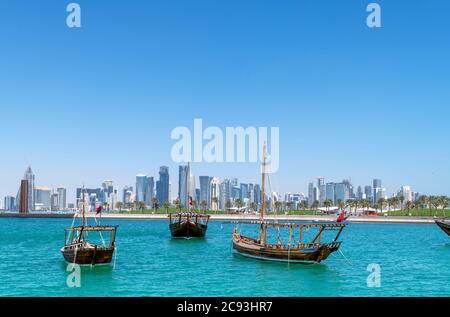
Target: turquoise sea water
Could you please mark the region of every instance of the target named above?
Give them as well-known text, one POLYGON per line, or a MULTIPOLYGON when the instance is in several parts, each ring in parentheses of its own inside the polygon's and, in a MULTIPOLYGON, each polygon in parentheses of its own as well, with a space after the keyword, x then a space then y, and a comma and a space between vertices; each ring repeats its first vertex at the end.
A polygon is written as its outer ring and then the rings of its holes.
POLYGON ((59 251, 63 243, 63 228, 71 225, 69 219, 0 219, 0 296, 450 296, 450 239, 434 225, 372 224, 349 224, 342 236, 342 253, 335 253, 326 261, 319 265, 305 265, 262 262, 233 255, 231 251, 231 237, 232 225, 219 222, 210 222, 206 240, 170 240, 167 221, 115 220, 107 224, 118 224, 117 257, 115 266, 83 267, 81 271, 81 288, 70 288, 65 281, 70 272, 66 272, 66 265, 59 251), (381 266, 381 288, 367 288, 368 267, 372 262, 381 266))

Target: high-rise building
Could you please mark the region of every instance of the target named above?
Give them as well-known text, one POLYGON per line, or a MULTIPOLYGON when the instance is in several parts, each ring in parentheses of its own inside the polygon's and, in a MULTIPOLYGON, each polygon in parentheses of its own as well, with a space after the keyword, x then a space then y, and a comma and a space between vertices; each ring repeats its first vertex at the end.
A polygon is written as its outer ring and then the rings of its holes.
POLYGON ((248 201, 249 197, 249 185, 244 183, 241 183, 240 186, 240 197, 242 201, 243 202, 248 201))
POLYGON ((137 175, 136 176, 136 203, 145 202, 146 200, 145 198, 147 190, 147 176, 143 174, 139 174, 137 175))
POLYGON ((398 196, 400 196, 404 197, 404 202, 412 202, 414 200, 413 193, 410 186, 402 186, 398 196))
POLYGON ((22 213, 27 213, 30 211, 29 204, 29 200, 30 196, 28 192, 29 189, 29 185, 28 180, 24 179, 22 181, 21 179, 21 184, 19 192, 19 212, 22 213))
POLYGON ((360 200, 364 199, 364 194, 362 190, 362 187, 360 186, 358 186, 356 196, 357 199, 360 200))
POLYGON ((148 207, 152 206, 152 201, 155 195, 155 186, 154 177, 147 177, 146 182, 146 183, 145 202, 148 207))
POLYGON ((133 202, 133 187, 128 185, 123 188, 122 197, 122 201, 124 205, 125 208, 129 207, 127 205, 133 202))
POLYGON ((381 179, 373 179, 373 203, 375 204, 377 203, 379 199, 383 197, 382 192, 382 184, 381 179))
POLYGON ((311 207, 315 200, 314 193, 314 185, 312 182, 308 184, 308 207, 311 207))
POLYGON ((207 202, 208 210, 211 206, 211 185, 212 177, 206 176, 201 176, 199 177, 200 185, 200 192, 199 203, 203 202, 201 201, 205 201, 207 202))
POLYGON ((39 186, 35 186, 35 209, 38 210, 51 210, 51 197, 53 193, 53 189, 48 187, 39 186))
POLYGON ((326 199, 327 199, 327 195, 326 190, 325 179, 322 177, 318 177, 320 178, 317 178, 318 198, 320 204, 321 206, 326 199))
POLYGON ((122 201, 124 205, 125 206, 131 202, 130 200, 131 196, 133 193, 133 187, 129 185, 125 185, 122 192, 122 201))
POLYGON ((226 179, 220 184, 220 208, 221 210, 225 210, 226 209, 226 205, 228 201, 231 201, 231 184, 230 180, 226 179))
POLYGON ((211 209, 214 210, 219 210, 220 206, 220 179, 216 177, 213 177, 211 181, 210 191, 211 195, 211 209), (217 202, 216 200, 217 198, 217 202))
POLYGON ((56 193, 52 193, 50 199, 50 210, 53 211, 59 211, 59 195, 56 191, 56 193))
POLYGON ((255 184, 254 187, 254 202, 258 205, 256 206, 260 206, 261 202, 261 195, 262 191, 261 190, 261 186, 257 184, 255 184))
POLYGON ((4 210, 8 211, 12 211, 15 210, 15 198, 12 196, 6 196, 4 199, 4 207, 3 205, 4 210))
POLYGON ((57 190, 59 202, 58 209, 61 210, 65 210, 67 205, 67 192, 66 188, 62 187, 58 187, 57 190))
POLYGON ((164 204, 164 203, 169 201, 169 168, 166 166, 162 166, 160 167, 159 176, 159 181, 157 182, 156 189, 157 198, 160 205, 164 204))
POLYGON ((326 190, 326 194, 325 198, 326 200, 330 200, 334 203, 333 204, 336 202, 335 197, 335 183, 327 183, 325 186, 326 190))
POLYGON ((24 179, 28 181, 28 203, 29 211, 31 211, 35 209, 35 199, 34 195, 35 191, 34 192, 35 182, 35 176, 33 172, 32 171, 31 166, 29 166, 26 171, 24 177, 24 179))
POLYGON ((373 202, 373 190, 371 186, 365 186, 364 189, 364 191, 366 198, 367 199, 373 202))
POLYGON ((178 198, 184 206, 188 206, 188 180, 189 166, 187 165, 180 165, 179 168, 179 172, 178 193, 178 198))

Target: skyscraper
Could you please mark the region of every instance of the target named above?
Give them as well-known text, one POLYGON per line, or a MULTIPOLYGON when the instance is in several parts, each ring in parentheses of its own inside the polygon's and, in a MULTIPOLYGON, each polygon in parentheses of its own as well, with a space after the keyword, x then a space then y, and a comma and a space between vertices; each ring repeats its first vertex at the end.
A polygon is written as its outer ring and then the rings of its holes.
POLYGON ((29 198, 30 196, 28 192, 29 188, 29 185, 28 180, 24 179, 22 181, 21 179, 21 184, 19 192, 19 202, 20 200, 19 207, 19 212, 22 213, 27 213, 30 211, 29 204, 29 198))
POLYGON ((214 210, 218 210, 220 206, 220 179, 216 177, 213 177, 211 181, 210 191, 211 195, 211 209, 214 210), (217 202, 214 201, 217 199, 217 202))
POLYGON ((160 205, 164 204, 164 203, 169 201, 169 168, 166 166, 162 166, 160 167, 159 176, 159 180, 157 183, 157 189, 156 187, 157 194, 157 198, 160 205))
POLYGON ((11 211, 15 209, 15 198, 11 196, 6 196, 4 199, 4 209, 7 211, 11 211))
POLYGON ((52 193, 50 197, 50 210, 53 211, 58 211, 59 209, 59 195, 56 191, 55 193, 52 193))
POLYGON ((382 196, 382 184, 381 179, 374 179, 373 182, 373 202, 374 204, 378 202, 378 201, 382 196))
POLYGON ((231 184, 230 180, 226 179, 220 184, 220 208, 221 210, 225 210, 226 208, 226 203, 229 201, 231 201, 231 184))
POLYGON ((122 192, 122 201, 124 205, 125 205, 131 202, 129 200, 133 192, 133 187, 128 185, 125 185, 122 192))
POLYGON ((53 192, 53 188, 40 186, 39 187, 35 187, 35 209, 38 210, 51 210, 51 197, 53 192))
MULTIPOLYGON (((28 186, 27 193, 27 199, 28 211, 31 211, 35 209, 35 189, 34 191, 35 183, 35 177, 32 171, 31 166, 29 166, 25 172, 23 179, 27 181, 28 186)), ((22 196, 19 192, 18 198, 21 199, 22 196)), ((19 202, 19 206, 23 206, 20 204, 19 202)))
POLYGON ((184 206, 188 206, 188 172, 189 168, 188 165, 180 165, 179 168, 179 172, 178 193, 178 198, 184 206))
POLYGON ((209 209, 211 206, 211 185, 212 177, 206 176, 201 176, 199 177, 200 185, 200 199, 199 203, 203 202, 201 201, 206 201, 209 209))
POLYGON ((145 202, 147 206, 152 206, 152 199, 154 198, 155 186, 154 177, 147 177, 146 180, 146 187, 145 198, 145 202))
POLYGON ((65 210, 67 205, 67 192, 66 188, 62 187, 58 187, 57 189, 58 197, 58 209, 61 210, 65 210))
POLYGON ((241 197, 242 202, 244 202, 249 199, 249 185, 244 183, 241 183, 240 186, 240 195, 241 193, 240 199, 241 197))
POLYGON ((308 207, 311 207, 315 200, 314 193, 314 185, 312 182, 308 184, 308 207))
POLYGON ((136 176, 136 203, 138 204, 141 202, 145 202, 146 200, 145 198, 147 190, 147 176, 143 174, 139 174, 137 175, 136 176))

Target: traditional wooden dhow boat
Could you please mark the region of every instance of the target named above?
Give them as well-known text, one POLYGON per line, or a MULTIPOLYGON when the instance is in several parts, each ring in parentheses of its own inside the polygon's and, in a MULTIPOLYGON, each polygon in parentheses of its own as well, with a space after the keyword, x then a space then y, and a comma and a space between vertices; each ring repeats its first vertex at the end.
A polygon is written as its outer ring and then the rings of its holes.
POLYGON ((201 238, 205 236, 209 219, 209 215, 205 215, 196 213, 180 213, 173 215, 169 214, 170 227, 172 238, 184 238, 188 239, 193 237, 197 238, 201 238))
POLYGON ((195 238, 204 238, 206 234, 207 229, 210 216, 208 215, 195 212, 193 204, 193 199, 191 195, 190 189, 191 175, 190 163, 188 163, 187 182, 188 206, 188 212, 185 213, 169 214, 169 226, 171 233, 172 238, 182 238, 186 239, 195 238))
POLYGON ((242 256, 261 260, 294 263, 319 263, 327 258, 332 253, 338 250, 341 244, 338 240, 342 232, 346 225, 343 221, 339 222, 315 223, 296 223, 298 224, 287 223, 269 222, 265 220, 266 205, 265 198, 265 184, 266 148, 264 145, 264 156, 262 170, 262 182, 261 209, 259 221, 253 223, 259 225, 259 236, 255 238, 242 235, 236 226, 232 234, 233 251, 242 256), (323 242, 324 233, 329 231, 335 231, 336 234, 330 242, 323 242), (274 228, 278 234, 276 239, 268 239, 268 228, 274 228), (281 229, 289 229, 289 233, 287 238, 287 242, 283 242, 280 233, 281 229), (298 235, 298 242, 295 241, 298 235), (309 235, 311 239, 307 241, 309 235), (298 230, 298 234, 294 231, 298 230))
POLYGON ((443 218, 445 219, 435 220, 435 223, 446 233, 450 236, 450 218, 443 218))
MULTIPOLYGON (((81 224, 75 227, 74 224, 76 218, 76 214, 71 227, 65 229, 65 239, 64 245, 61 249, 61 252, 64 258, 67 262, 82 265, 94 265, 111 263, 115 249, 115 243, 117 226, 100 226, 97 222, 97 226, 89 226, 86 221, 85 212, 84 188, 83 187, 82 195, 81 224), (98 234, 101 242, 98 244, 89 241, 89 234, 94 234, 98 234), (108 233, 109 237, 109 243, 106 243, 102 233, 108 233)), ((97 215, 101 213, 101 206, 97 210, 97 215)))

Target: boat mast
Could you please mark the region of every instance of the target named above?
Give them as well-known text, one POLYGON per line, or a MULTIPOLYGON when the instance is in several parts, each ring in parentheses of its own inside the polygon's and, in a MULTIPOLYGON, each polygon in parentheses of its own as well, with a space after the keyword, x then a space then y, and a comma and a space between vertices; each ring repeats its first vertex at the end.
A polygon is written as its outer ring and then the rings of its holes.
POLYGON ((190 181, 191 175, 190 162, 188 162, 188 168, 187 183, 187 187, 188 203, 188 212, 191 212, 191 207, 190 203, 191 199, 190 192, 190 181))
POLYGON ((266 165, 266 143, 264 143, 263 149, 263 153, 262 174, 262 178, 261 205, 260 220, 261 224, 260 225, 260 242, 263 246, 266 242, 267 238, 267 228, 265 223, 264 222, 266 208, 265 193, 265 177, 266 169, 265 171, 266 165))
POLYGON ((86 224, 85 213, 85 189, 83 185, 82 192, 82 226, 83 228, 86 224))

